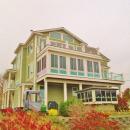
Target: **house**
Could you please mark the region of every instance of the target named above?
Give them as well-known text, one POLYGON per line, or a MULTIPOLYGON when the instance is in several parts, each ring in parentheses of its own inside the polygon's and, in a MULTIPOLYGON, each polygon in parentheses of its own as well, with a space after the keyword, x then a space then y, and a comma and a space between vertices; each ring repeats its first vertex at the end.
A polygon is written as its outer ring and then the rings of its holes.
POLYGON ((35 90, 40 90, 42 98, 47 106, 48 101, 55 101, 59 104, 61 101, 65 101, 76 95, 77 90, 78 92, 78 98, 89 103, 100 103, 98 104, 107 103, 115 103, 117 99, 115 99, 117 92, 120 88, 123 83, 123 74, 116 74, 109 71, 110 67, 108 65, 109 59, 100 52, 98 48, 91 47, 84 41, 63 27, 59 28, 55 28, 35 31, 31 31, 31 34, 25 43, 20 43, 15 50, 16 57, 13 59, 11 63, 14 66, 10 69, 6 70, 3 76, 6 81, 4 86, 3 95, 3 105, 2 103, 3 108, 10 107, 23 107, 23 94, 24 90, 30 89, 35 90), (85 90, 86 93, 81 92, 85 90))

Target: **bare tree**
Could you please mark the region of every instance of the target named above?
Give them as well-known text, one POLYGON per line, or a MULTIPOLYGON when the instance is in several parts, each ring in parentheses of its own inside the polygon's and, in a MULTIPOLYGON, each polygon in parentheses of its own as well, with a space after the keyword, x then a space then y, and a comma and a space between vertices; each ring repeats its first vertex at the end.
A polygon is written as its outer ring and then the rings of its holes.
POLYGON ((2 101, 2 96, 4 84, 4 80, 1 74, 0 77, 0 107, 1 109, 2 101))

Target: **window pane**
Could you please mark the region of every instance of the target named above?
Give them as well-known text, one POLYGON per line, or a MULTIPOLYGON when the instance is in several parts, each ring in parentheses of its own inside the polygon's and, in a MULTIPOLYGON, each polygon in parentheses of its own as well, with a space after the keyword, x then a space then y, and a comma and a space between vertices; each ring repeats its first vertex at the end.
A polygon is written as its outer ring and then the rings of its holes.
POLYGON ((62 56, 60 56, 60 68, 66 69, 66 57, 62 56))
POLYGON ((98 62, 94 62, 94 71, 95 73, 99 73, 99 66, 98 62))
POLYGON ((116 92, 116 90, 112 90, 111 93, 112 97, 112 101, 117 101, 116 92))
POLYGON ((76 58, 70 58, 70 66, 71 70, 76 70, 76 58))
POLYGON ((78 69, 79 71, 83 71, 83 60, 82 59, 78 59, 78 69))
POLYGON ((73 38, 67 34, 63 34, 63 39, 64 41, 69 43, 73 43, 73 38))
POLYGON ((87 68, 88 72, 93 72, 92 63, 92 61, 87 61, 87 68))
POLYGON ((61 40, 61 33, 57 32, 50 32, 50 38, 57 40, 61 40))
POLYGON ((94 91, 96 92, 96 101, 101 101, 101 91, 99 90, 94 91))
POLYGON ((106 101, 105 91, 103 90, 101 91, 102 101, 106 101))
POLYGON ((77 95, 78 99, 82 98, 81 97, 79 92, 77 95))
POLYGON ((111 95, 109 90, 106 90, 106 93, 107 101, 111 101, 111 95))
POLYGON ((59 68, 58 67, 58 56, 56 55, 51 54, 51 67, 59 68))

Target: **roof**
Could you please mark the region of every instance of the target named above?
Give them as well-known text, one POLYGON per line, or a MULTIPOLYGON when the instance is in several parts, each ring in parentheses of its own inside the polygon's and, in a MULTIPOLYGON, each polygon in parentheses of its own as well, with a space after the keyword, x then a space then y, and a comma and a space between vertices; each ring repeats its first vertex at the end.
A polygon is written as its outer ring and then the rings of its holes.
POLYGON ((35 33, 39 33, 40 34, 41 33, 53 31, 57 31, 61 30, 69 34, 82 43, 86 43, 87 45, 87 43, 74 34, 65 28, 64 27, 60 27, 58 28, 54 28, 41 30, 34 30, 36 31, 31 30, 32 32, 30 36, 25 43, 26 44, 31 38, 35 33))
POLYGON ((89 90, 97 89, 104 90, 120 90, 117 88, 111 88, 105 87, 107 88, 103 87, 89 87, 91 88, 86 88, 82 90, 76 91, 79 92, 83 92, 89 90))
POLYGON ((5 80, 8 76, 9 72, 14 73, 16 73, 16 70, 14 69, 7 69, 4 74, 3 77, 5 80))
POLYGON ((17 53, 22 46, 24 46, 24 43, 19 43, 19 45, 17 47, 14 52, 17 53))
POLYGON ((16 58, 16 56, 15 56, 11 63, 12 64, 15 62, 16 58))

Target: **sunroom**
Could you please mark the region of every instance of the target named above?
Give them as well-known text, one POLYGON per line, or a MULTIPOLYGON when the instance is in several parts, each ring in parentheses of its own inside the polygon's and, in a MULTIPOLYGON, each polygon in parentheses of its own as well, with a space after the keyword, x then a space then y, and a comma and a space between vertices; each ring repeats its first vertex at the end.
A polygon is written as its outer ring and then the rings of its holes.
POLYGON ((90 87, 92 88, 88 88, 81 90, 80 90, 76 92, 77 94, 77 98, 81 100, 81 102, 82 100, 84 104, 117 104, 117 94, 119 90, 118 88, 112 88, 96 87, 90 87))

